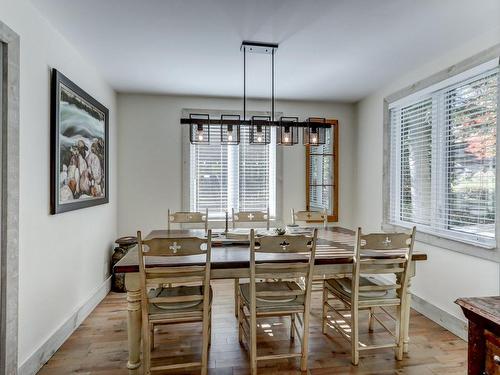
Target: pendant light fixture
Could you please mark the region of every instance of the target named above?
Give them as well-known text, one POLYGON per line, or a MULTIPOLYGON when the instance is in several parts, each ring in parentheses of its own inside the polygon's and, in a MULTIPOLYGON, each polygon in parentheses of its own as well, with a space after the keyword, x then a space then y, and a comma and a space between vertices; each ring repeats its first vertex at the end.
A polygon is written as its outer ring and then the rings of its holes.
POLYGON ((299 143, 299 128, 303 128, 303 144, 313 146, 325 144, 326 138, 326 130, 331 127, 324 118, 311 117, 304 121, 299 121, 298 117, 281 117, 279 121, 275 120, 275 54, 278 48, 278 44, 257 42, 243 41, 239 49, 243 52, 243 116, 228 114, 223 115, 219 118, 212 118, 207 114, 190 114, 188 118, 181 118, 180 123, 190 125, 190 140, 192 144, 208 144, 210 140, 210 126, 220 126, 220 144, 238 145, 241 140, 241 126, 248 126, 248 140, 251 145, 268 145, 271 141, 271 128, 276 127, 277 144, 285 146, 295 145, 299 143), (271 94, 269 115, 259 116, 253 116, 247 120, 247 104, 246 81, 247 53, 270 54, 271 66, 271 94))
POLYGON ((252 116, 251 124, 249 131, 249 144, 264 145, 271 143, 271 130, 270 126, 271 116, 252 116))
POLYGON ((193 144, 206 144, 210 142, 210 119, 208 114, 190 114, 189 119, 191 120, 190 125, 190 142, 193 144), (202 120, 200 121, 192 121, 194 120, 202 120))
POLYGON ((305 145, 316 146, 325 144, 326 140, 326 127, 321 124, 327 125, 325 118, 309 118, 307 122, 308 122, 308 126, 303 128, 303 144, 305 145))
POLYGON ((221 115, 221 125, 220 127, 221 143, 225 144, 238 145, 240 142, 240 125, 241 119, 240 115, 221 115))
POLYGON ((280 124, 277 128, 277 140, 278 144, 286 146, 291 146, 297 144, 299 139, 299 130, 296 125, 298 122, 298 117, 280 117, 280 124))

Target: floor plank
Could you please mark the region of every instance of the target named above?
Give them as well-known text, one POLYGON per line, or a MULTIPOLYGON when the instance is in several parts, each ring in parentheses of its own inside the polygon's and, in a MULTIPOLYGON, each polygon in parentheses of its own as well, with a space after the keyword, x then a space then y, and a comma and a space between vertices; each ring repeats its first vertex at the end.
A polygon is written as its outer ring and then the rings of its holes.
MULTIPOLYGON (((457 375, 466 373, 466 342, 412 310, 410 332, 410 352, 400 363, 394 359, 393 349, 383 349, 361 353, 359 366, 355 367, 350 364, 349 344, 339 334, 331 332, 327 335, 321 334, 321 293, 314 293, 311 326, 311 335, 308 373, 312 375, 383 374, 433 375, 438 374, 457 375)), ((122 375, 138 375, 142 372, 126 370, 127 354, 126 305, 124 294, 110 293, 41 370, 38 374, 122 375)), ((209 356, 210 375, 249 375, 247 352, 238 342, 236 321, 233 311, 233 295, 232 282, 224 281, 213 281, 214 293, 212 343, 209 356)), ((183 360, 198 359, 201 348, 201 325, 187 324, 159 328, 156 334, 156 346, 152 356, 156 363, 174 363, 183 360)), ((258 332, 259 354, 270 352, 284 352, 298 349, 298 340, 294 343, 289 340, 289 321, 285 319, 267 319, 261 321, 258 332)), ((302 374, 298 369, 298 360, 259 362, 259 375, 289 375, 302 374)), ((380 327, 376 328, 374 334, 367 334, 367 324, 359 339, 368 342, 387 342, 388 337, 383 333, 380 327)), ((196 374, 200 372, 180 372, 176 374, 196 374)))

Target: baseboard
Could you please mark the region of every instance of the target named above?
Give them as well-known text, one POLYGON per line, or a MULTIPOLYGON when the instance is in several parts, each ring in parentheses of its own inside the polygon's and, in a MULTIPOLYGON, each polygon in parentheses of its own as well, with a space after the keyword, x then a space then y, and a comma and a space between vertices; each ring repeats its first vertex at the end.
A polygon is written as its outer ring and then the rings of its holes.
POLYGON ((458 318, 423 299, 415 295, 412 295, 412 308, 423 315, 430 319, 467 342, 468 330, 467 322, 458 318))
POLYGON ((87 301, 80 306, 36 351, 19 367, 18 375, 32 375, 37 373, 41 368, 52 356, 71 335, 103 299, 109 292, 111 288, 111 277, 109 277, 90 297, 87 301))

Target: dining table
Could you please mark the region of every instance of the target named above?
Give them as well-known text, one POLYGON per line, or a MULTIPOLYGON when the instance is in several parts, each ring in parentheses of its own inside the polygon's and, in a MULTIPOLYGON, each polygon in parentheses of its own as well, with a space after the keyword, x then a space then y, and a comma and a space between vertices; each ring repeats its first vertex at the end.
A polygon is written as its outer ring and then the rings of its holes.
MULTIPOLYGON (((314 269, 314 278, 332 278, 351 274, 353 263, 353 248, 355 241, 355 232, 349 229, 341 227, 318 228, 318 237, 314 269)), ((126 298, 127 302, 128 356, 127 368, 136 370, 141 364, 141 292, 139 270, 138 248, 134 247, 114 267, 114 273, 123 273, 125 277, 126 298)), ((224 279, 238 280, 250 277, 250 254, 249 243, 226 236, 224 230, 212 230, 211 280, 224 279)), ((409 273, 409 282, 407 290, 407 301, 405 311, 400 312, 404 320, 404 352, 408 353, 409 335, 409 325, 411 294, 411 281, 416 273, 416 262, 427 260, 427 253, 420 251, 414 251, 410 264, 409 273)), ((146 257, 146 267, 169 267, 203 265, 198 256, 178 256, 176 257, 146 257)), ((204 229, 162 229, 151 231, 145 239, 160 237, 164 238, 207 237, 204 229)), ((295 262, 299 260, 307 261, 307 255, 295 253, 273 255, 262 254, 265 258, 256 258, 256 262, 262 261, 269 262, 281 262, 286 261, 295 262)), ((366 250, 366 256, 374 256, 382 258, 394 256, 394 250, 385 252, 380 250, 372 251, 366 250)))

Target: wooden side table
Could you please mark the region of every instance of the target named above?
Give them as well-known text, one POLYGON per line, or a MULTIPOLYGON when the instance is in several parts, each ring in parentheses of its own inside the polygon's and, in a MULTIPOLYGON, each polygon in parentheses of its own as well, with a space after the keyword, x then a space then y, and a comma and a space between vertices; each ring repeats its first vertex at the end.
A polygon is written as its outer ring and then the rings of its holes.
POLYGON ((455 301, 462 309, 465 316, 469 320, 468 337, 468 375, 500 375, 500 296, 497 297, 461 298, 455 301))

